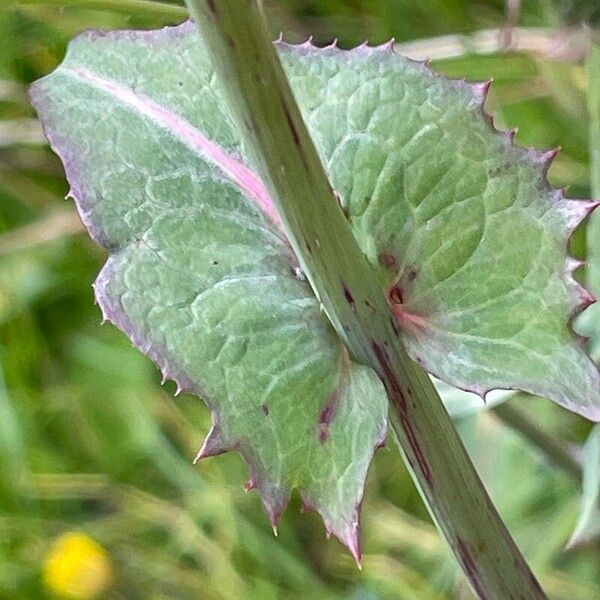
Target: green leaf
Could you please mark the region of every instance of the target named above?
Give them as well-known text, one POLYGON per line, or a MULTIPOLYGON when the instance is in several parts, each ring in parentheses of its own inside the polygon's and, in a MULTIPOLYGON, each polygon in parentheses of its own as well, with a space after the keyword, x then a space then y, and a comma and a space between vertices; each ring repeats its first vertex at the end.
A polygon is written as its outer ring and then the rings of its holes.
MULTIPOLYGON (((592 431, 585 445, 583 459, 583 483, 582 510, 577 524, 568 545, 573 546, 593 540, 600 536, 600 426, 596 426, 592 431)), ((600 46, 596 45, 591 48, 586 65, 588 90, 587 94, 590 123, 589 136, 592 193, 596 198, 600 198, 600 78, 600 46)), ((600 213, 595 213, 590 218, 587 233, 587 263, 586 281, 593 293, 600 294, 600 213)), ((577 321, 577 330, 590 338, 589 343, 591 354, 596 361, 600 361, 600 304, 594 304, 577 321)))
POLYGON ((568 543, 568 547, 583 544, 598 538, 600 534, 600 425, 596 425, 592 430, 585 444, 582 458, 583 472, 583 488, 581 512, 575 529, 568 543))
POLYGON ((366 474, 375 447, 383 443, 386 432, 386 399, 383 387, 373 371, 352 362, 321 311, 279 226, 279 219, 262 184, 245 164, 238 138, 215 87, 214 74, 190 25, 149 33, 83 34, 71 44, 63 65, 32 88, 32 99, 42 117, 48 138, 64 163, 74 199, 91 236, 111 252, 95 284, 96 297, 104 315, 129 335, 133 342, 159 365, 165 378, 176 380, 180 389, 203 397, 213 412, 213 426, 197 457, 213 456, 231 449, 239 451, 250 469, 248 486, 258 489, 275 526, 294 487, 299 488, 306 506, 320 511, 328 530, 343 540, 358 558, 358 513, 366 474))
MULTIPOLYGON (((589 129, 589 140, 592 194, 596 198, 600 198, 600 46, 594 45, 591 49, 586 65, 588 89, 587 93, 590 124, 589 129)), ((588 266, 586 276, 587 283, 591 291, 597 296, 600 292, 600 212, 597 212, 590 217, 587 233, 587 252, 588 266)), ((595 360, 600 361, 600 302, 590 307, 578 320, 577 327, 580 332, 590 338, 590 350, 595 360)))
POLYGON ((590 294, 573 280, 572 272, 581 264, 568 257, 567 246, 573 230, 597 203, 565 199, 562 191, 551 188, 546 179, 547 168, 557 152, 540 153, 513 145, 513 132, 498 133, 483 108, 488 85, 449 80, 430 71, 424 64, 403 59, 394 53, 391 43, 374 49, 364 45, 345 53, 333 47, 318 49, 309 42, 301 46, 278 45, 294 91, 334 187, 347 213, 360 246, 375 268, 401 328, 406 346, 412 357, 434 375, 455 386, 484 396, 490 389, 518 389, 543 396, 589 418, 600 420, 600 372, 570 328, 571 317, 594 300, 590 294))
MULTIPOLYGON (((322 513, 328 529, 345 541, 357 556, 357 510, 369 462, 386 431, 386 401, 382 385, 372 371, 352 362, 322 313, 281 228, 280 218, 263 184, 247 162, 239 134, 228 115, 210 61, 191 24, 154 32, 86 33, 72 42, 63 65, 32 87, 32 99, 55 151, 61 156, 80 214, 92 237, 111 252, 94 288, 103 314, 123 330, 182 389, 203 397, 213 412, 213 426, 198 456, 205 457, 236 448, 242 456, 275 524, 296 486, 307 504, 322 513)), ((554 153, 539 154, 513 146, 510 134, 498 135, 482 110, 487 85, 450 81, 394 53, 390 45, 346 51, 278 43, 278 48, 295 94, 361 248, 372 263, 397 318, 397 326, 413 358, 451 384, 482 394, 490 388, 517 388, 541 394, 590 417, 598 417, 598 372, 569 329, 568 318, 590 298, 570 277, 576 263, 566 256, 569 234, 595 204, 568 200, 547 184, 544 173, 554 153)))

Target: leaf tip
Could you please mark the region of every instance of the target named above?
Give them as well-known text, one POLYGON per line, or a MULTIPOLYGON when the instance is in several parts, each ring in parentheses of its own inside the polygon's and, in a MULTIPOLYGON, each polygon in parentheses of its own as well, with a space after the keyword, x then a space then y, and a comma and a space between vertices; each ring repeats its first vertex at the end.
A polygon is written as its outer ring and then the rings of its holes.
POLYGON ((361 570, 362 554, 360 543, 359 529, 358 522, 355 521, 347 526, 340 537, 341 540, 346 546, 354 558, 359 570, 361 570))

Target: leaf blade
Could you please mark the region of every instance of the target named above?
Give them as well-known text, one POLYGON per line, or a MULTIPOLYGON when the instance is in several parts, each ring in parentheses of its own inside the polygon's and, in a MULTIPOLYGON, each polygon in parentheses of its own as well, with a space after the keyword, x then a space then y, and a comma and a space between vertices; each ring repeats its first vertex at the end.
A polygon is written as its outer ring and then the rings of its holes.
MULTIPOLYGON (((176 380, 180 388, 205 398, 213 414, 213 426, 199 457, 234 449, 241 453, 250 469, 251 487, 257 488, 275 525, 296 486, 321 514, 329 530, 345 542, 358 557, 358 510, 368 467, 375 448, 381 444, 386 431, 386 399, 382 384, 370 370, 352 363, 322 314, 308 284, 297 275, 297 264, 262 185, 241 158, 240 145, 215 92, 206 91, 207 103, 218 111, 211 129, 205 131, 192 101, 170 102, 169 79, 182 80, 182 61, 202 65, 202 51, 195 38, 188 42, 189 25, 155 34, 86 34, 74 42, 62 67, 32 88, 32 100, 44 119, 48 137, 65 164, 75 201, 93 237, 112 252, 94 287, 103 315, 128 334, 134 343, 160 366, 164 377, 176 380), (122 56, 137 57, 141 66, 134 72, 122 65, 122 56), (143 61, 150 48, 166 79, 157 77, 153 61, 143 61)), ((185 73, 190 86, 199 89, 211 88, 212 68, 185 73)))
POLYGON ((483 108, 488 85, 449 80, 430 71, 427 67, 396 55, 391 44, 373 48, 364 45, 345 52, 333 47, 319 49, 308 43, 298 46, 277 43, 301 109, 361 248, 378 273, 400 327, 409 354, 435 376, 459 388, 485 396, 491 389, 518 389, 546 397, 593 420, 600 420, 600 373, 569 326, 574 315, 594 301, 591 295, 574 280, 572 273, 579 265, 567 252, 571 233, 598 203, 568 199, 548 184, 545 173, 556 152, 540 152, 515 146, 510 132, 498 133, 483 108))

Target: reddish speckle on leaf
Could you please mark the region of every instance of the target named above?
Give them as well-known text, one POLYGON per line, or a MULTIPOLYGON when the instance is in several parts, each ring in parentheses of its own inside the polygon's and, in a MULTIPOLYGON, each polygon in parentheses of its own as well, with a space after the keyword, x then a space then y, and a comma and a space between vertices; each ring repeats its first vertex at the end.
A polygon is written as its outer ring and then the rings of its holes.
POLYGON ((417 271, 414 269, 409 269, 407 272, 406 276, 406 280, 411 283, 414 281, 417 275, 417 271))
POLYGON ((389 293, 389 297, 390 301, 394 304, 403 304, 403 296, 401 288, 399 286, 395 286, 390 289, 389 293))
POLYGON ((329 430, 326 424, 320 424, 319 427, 319 432, 318 434, 319 440, 322 444, 323 443, 327 442, 330 436, 329 430))
POLYGON ((397 263, 396 258, 390 253, 383 252, 379 254, 378 259, 379 263, 383 266, 390 269, 396 269, 397 263))
POLYGON ((341 393, 341 389, 337 388, 333 393, 321 413, 319 419, 318 435, 320 443, 325 443, 330 437, 329 427, 334 415, 341 393))

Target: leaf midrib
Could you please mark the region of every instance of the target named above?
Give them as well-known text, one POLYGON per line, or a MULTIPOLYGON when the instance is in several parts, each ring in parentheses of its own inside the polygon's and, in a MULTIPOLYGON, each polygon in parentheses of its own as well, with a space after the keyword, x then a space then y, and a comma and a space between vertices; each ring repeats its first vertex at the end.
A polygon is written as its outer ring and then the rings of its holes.
POLYGON ((170 110, 144 94, 132 90, 118 81, 97 74, 84 67, 63 65, 64 73, 110 96, 116 101, 148 119, 169 133, 202 159, 214 166, 247 197, 274 228, 279 236, 287 242, 287 238, 283 232, 281 219, 268 191, 259 177, 243 162, 227 152, 218 144, 208 138, 196 127, 182 116, 170 110))

